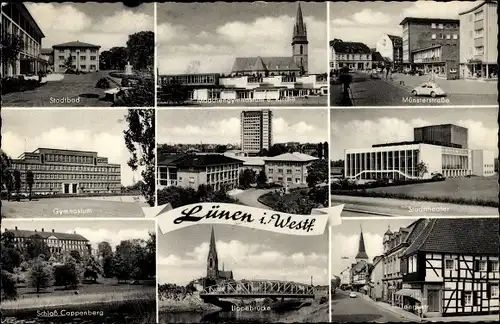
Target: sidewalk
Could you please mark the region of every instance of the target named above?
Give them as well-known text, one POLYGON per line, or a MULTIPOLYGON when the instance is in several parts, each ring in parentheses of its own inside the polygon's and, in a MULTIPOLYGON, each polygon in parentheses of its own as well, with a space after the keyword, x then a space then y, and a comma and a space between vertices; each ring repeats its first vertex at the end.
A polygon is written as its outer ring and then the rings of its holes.
POLYGON ((362 297, 363 298, 372 302, 377 306, 382 309, 389 311, 405 319, 415 322, 419 322, 423 320, 422 318, 421 318, 417 315, 407 311, 395 306, 392 306, 384 302, 377 302, 373 300, 368 296, 363 294, 362 297))
POLYGON ((472 316, 440 317, 425 318, 424 320, 427 322, 487 322, 494 321, 498 322, 499 318, 498 314, 494 315, 482 315, 472 316))

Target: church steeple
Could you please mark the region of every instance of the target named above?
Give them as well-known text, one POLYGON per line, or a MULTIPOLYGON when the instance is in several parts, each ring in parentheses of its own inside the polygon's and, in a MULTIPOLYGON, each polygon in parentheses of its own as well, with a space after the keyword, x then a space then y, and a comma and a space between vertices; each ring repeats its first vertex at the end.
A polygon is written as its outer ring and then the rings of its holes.
POLYGON ((299 1, 297 10, 295 22, 293 30, 292 44, 292 49, 293 59, 296 64, 301 70, 301 74, 308 74, 308 48, 307 29, 303 17, 301 6, 299 1))
POLYGON ((214 230, 212 226, 211 233, 209 251, 207 261, 207 277, 213 279, 217 278, 218 274, 218 257, 216 248, 216 244, 214 230))
POLYGON ((362 229, 361 227, 360 237, 359 241, 358 252, 355 258, 357 262, 358 261, 363 260, 368 260, 369 258, 366 252, 366 251, 363 234, 362 229))

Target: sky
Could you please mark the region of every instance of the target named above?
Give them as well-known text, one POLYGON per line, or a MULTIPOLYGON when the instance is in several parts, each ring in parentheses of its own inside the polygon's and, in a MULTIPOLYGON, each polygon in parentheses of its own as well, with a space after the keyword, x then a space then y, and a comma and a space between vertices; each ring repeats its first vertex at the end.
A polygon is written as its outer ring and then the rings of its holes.
MULTIPOLYGON (((230 73, 235 57, 268 56, 291 56, 291 43, 298 3, 268 3, 259 1, 252 3, 162 3, 157 5, 158 37, 158 65, 160 74, 204 73, 230 73)), ((328 67, 327 56, 327 41, 326 2, 318 3, 301 2, 304 20, 307 26, 309 46, 309 73, 325 73, 328 67)))
MULTIPOLYGON (((109 158, 107 162, 121 164, 121 180, 123 185, 127 186, 133 184, 134 173, 127 164, 130 154, 125 145, 123 132, 127 126, 125 121, 126 109, 118 109, 82 110, 78 109, 62 110, 7 110, 3 109, 2 114, 3 123, 2 132, 2 148, 11 158, 18 158, 25 150, 32 151, 40 147, 79 150, 97 151, 98 156, 109 158)), ((135 181, 142 179, 139 169, 135 174, 135 181)))
POLYGON ((93 2, 83 3, 72 3, 66 2, 61 4, 55 3, 24 3, 45 35, 42 41, 42 48, 50 48, 54 45, 74 41, 79 41, 101 46, 101 52, 115 46, 125 46, 129 35, 142 31, 154 31, 154 9, 152 3, 144 4, 134 8, 127 7, 120 3, 97 3, 93 2))
POLYGON ((413 141, 413 128, 417 127, 449 123, 468 128, 469 149, 488 149, 498 153, 498 126, 497 122, 498 108, 438 108, 420 109, 410 108, 408 109, 349 109, 345 110, 331 109, 330 119, 331 135, 330 151, 332 160, 344 159, 344 149, 353 149, 369 148, 374 144, 379 144, 392 142, 413 141))
MULTIPOLYGON (((233 270, 234 280, 249 279, 283 280, 309 284, 313 275, 313 285, 323 284, 328 284, 328 230, 323 235, 313 236, 302 236, 286 235, 238 226, 224 225, 213 225, 214 230, 220 270, 224 264, 224 270, 233 270)), ((174 283, 180 285, 185 285, 194 279, 198 279, 206 276, 211 225, 200 224, 163 234, 158 229, 157 248, 159 271, 158 280, 160 284, 167 283, 174 283)))
POLYGON ((389 227, 394 232, 411 224, 415 219, 387 219, 365 220, 357 220, 343 219, 342 224, 331 228, 331 253, 330 257, 332 275, 338 275, 355 261, 355 257, 358 251, 360 232, 362 228, 366 251, 371 262, 373 262, 373 257, 383 254, 383 236, 389 227))
POLYGON ((13 229, 17 226, 19 230, 34 230, 41 231, 42 227, 46 232, 53 231, 63 233, 76 233, 81 235, 88 239, 93 249, 97 248, 98 244, 103 241, 107 241, 113 249, 123 240, 138 239, 148 240, 149 234, 155 232, 155 225, 154 220, 81 220, 76 219, 68 220, 21 220, 3 219, 2 224, 2 229, 13 229))
MULTIPOLYGON (((241 110, 229 109, 220 110, 186 109, 176 109, 158 110, 158 144, 197 144, 201 143, 210 144, 235 144, 240 142, 240 120, 241 110)), ((328 140, 327 110, 307 108, 308 109, 273 109, 273 122, 272 126, 274 143, 280 143, 296 141, 303 143, 309 142, 314 143, 323 142, 328 140)))
POLYGON ((346 41, 363 42, 371 48, 375 47, 376 43, 384 33, 398 36, 402 36, 402 28, 399 24, 405 17, 426 18, 441 18, 458 19, 458 14, 474 7, 475 5, 474 1, 462 1, 440 2, 431 1, 401 2, 394 1, 388 2, 381 1, 371 2, 364 2, 351 1, 347 2, 330 2, 330 21, 329 25, 330 33, 330 39, 338 38, 346 41))

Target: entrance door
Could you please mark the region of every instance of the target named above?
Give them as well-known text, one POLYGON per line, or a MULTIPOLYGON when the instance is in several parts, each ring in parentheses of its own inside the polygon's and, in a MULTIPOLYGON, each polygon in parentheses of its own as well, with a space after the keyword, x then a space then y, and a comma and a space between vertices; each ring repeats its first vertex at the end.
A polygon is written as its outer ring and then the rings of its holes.
POLYGON ((72 193, 77 193, 77 184, 72 184, 72 193))
POLYGON ((69 194, 70 186, 69 184, 64 184, 64 194, 69 194))
POLYGON ((428 312, 440 312, 440 291, 438 290, 428 290, 428 294, 427 298, 428 304, 428 312))

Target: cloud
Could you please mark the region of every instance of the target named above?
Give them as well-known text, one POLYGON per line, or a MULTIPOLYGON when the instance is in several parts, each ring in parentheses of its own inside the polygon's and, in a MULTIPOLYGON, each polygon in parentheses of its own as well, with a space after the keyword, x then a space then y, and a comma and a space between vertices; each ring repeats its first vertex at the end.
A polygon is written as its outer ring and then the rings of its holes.
MULTIPOLYGON (((200 62, 198 73, 226 73, 230 72, 235 57, 264 56, 291 56, 291 41, 295 17, 283 16, 277 17, 260 17, 251 22, 233 21, 226 22, 217 27, 214 31, 191 31, 188 26, 174 26, 167 23, 160 24, 159 37, 158 62, 160 73, 171 74, 185 73, 188 65, 195 60, 200 62), (165 35, 161 37, 161 30, 165 31, 165 35), (180 35, 184 35, 181 41, 180 35)), ((304 19, 307 25, 309 45, 309 69, 311 73, 323 73, 327 65, 326 48, 327 43, 326 26, 326 21, 307 16, 304 19)))
MULTIPOLYGON (((271 247, 263 244, 246 244, 236 240, 228 241, 217 241, 217 246, 219 261, 219 266, 221 270, 223 262, 225 270, 232 270, 236 280, 243 279, 273 279, 309 283, 311 275, 317 284, 327 284, 328 272, 327 255, 312 253, 307 254, 300 252, 287 255, 275 250, 271 247)), ((181 257, 173 254, 159 259, 160 268, 159 281, 163 283, 167 282, 181 284, 187 284, 190 280, 202 277, 206 274, 206 264, 209 247, 209 243, 202 243, 181 257)))
MULTIPOLYGON (((180 126, 166 127, 159 139, 159 143, 170 143, 191 144, 203 142, 204 143, 219 144, 240 143, 240 118, 233 117, 220 120, 207 122, 202 125, 198 125, 189 124, 188 120, 180 126)), ((304 143, 307 142, 321 142, 326 140, 328 131, 324 128, 320 129, 315 126, 302 121, 292 124, 282 118, 273 118, 272 128, 273 130, 273 141, 276 143, 283 142, 296 141, 304 143)))
MULTIPOLYGON (((135 12, 131 10, 121 9, 114 11, 112 15, 106 16, 98 13, 93 16, 68 4, 59 5, 47 3, 30 3, 26 6, 46 36, 42 40, 42 47, 46 48, 58 44, 73 41, 78 41, 101 45, 101 50, 105 50, 115 46, 125 46, 129 35, 142 31, 154 31, 153 9, 150 13, 142 12, 135 12)), ((99 4, 93 4, 94 8, 98 8, 99 4)))
MULTIPOLYGON (((9 131, 2 134, 2 149, 10 156, 16 158, 25 151, 25 146, 28 151, 32 151, 40 147, 69 149, 80 150, 97 151, 99 156, 108 157, 108 163, 116 163, 121 165, 121 180, 123 185, 129 185, 133 183, 133 172, 127 164, 127 161, 130 155, 125 145, 122 133, 113 134, 105 132, 96 133, 89 130, 75 129, 69 130, 63 127, 59 127, 40 133, 36 138, 30 138, 26 143, 23 135, 9 131)), ((141 178, 140 170, 136 173, 135 180, 137 181, 141 178)))
POLYGON ((355 23, 359 24, 372 25, 381 25, 385 24, 391 20, 390 16, 381 12, 377 12, 370 9, 364 9, 352 15, 352 19, 355 23))
POLYGON ((496 152, 498 149, 498 130, 486 127, 482 122, 471 120, 458 120, 457 125, 468 128, 468 144, 470 149, 486 149, 491 150, 496 152))
MULTIPOLYGON (((351 235, 347 235, 340 233, 336 233, 332 231, 331 243, 331 255, 332 275, 338 275, 355 261, 354 259, 358 251, 359 241, 359 234, 351 235), (349 259, 342 259, 347 258, 349 259)), ((364 240, 367 254, 372 263, 374 257, 383 254, 383 235, 368 233, 363 233, 364 240)))
POLYGON ((417 1, 412 3, 410 7, 403 10, 402 16, 406 17, 429 18, 439 18, 458 19, 460 13, 468 10, 472 8, 478 4, 473 1, 457 1, 447 2, 425 1, 417 1))
POLYGON ((79 234, 88 239, 93 249, 96 249, 99 243, 103 241, 107 241, 111 246, 113 250, 124 240, 141 239, 147 240, 149 237, 149 233, 154 231, 151 229, 146 229, 148 228, 138 229, 112 230, 100 228, 100 229, 80 227, 77 227, 73 230, 66 231, 67 233, 71 233, 75 232, 79 234))

